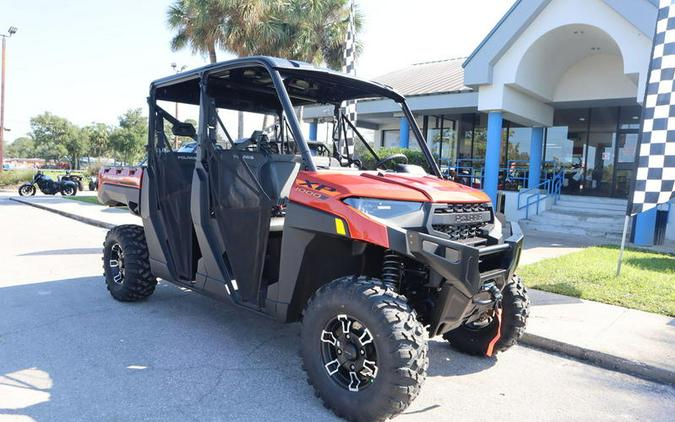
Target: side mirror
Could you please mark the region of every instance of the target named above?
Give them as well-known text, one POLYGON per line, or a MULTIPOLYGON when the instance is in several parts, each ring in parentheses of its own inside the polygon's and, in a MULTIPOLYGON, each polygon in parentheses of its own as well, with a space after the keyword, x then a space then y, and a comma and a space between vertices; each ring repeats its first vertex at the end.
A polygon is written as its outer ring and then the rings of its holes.
POLYGON ((186 137, 195 138, 196 136, 196 130, 194 126, 190 123, 177 123, 179 124, 174 124, 172 128, 172 132, 174 136, 186 137))

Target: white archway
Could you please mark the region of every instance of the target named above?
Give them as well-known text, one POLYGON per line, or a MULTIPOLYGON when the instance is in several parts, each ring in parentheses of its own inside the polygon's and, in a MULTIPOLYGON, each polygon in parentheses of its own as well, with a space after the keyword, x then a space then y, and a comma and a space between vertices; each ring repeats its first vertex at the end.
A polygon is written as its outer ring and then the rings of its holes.
POLYGON ((608 33, 597 27, 586 24, 571 24, 557 27, 545 33, 529 46, 519 62, 512 87, 523 91, 546 103, 565 101, 575 101, 635 97, 637 89, 637 74, 625 75, 623 54, 619 45, 608 33))

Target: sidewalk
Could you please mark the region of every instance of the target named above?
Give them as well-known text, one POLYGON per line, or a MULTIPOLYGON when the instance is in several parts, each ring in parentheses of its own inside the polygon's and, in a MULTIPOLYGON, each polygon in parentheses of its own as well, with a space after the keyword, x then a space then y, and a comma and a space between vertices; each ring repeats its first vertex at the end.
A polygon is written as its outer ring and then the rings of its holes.
MULTIPOLYGON (((520 343, 580 359, 605 368, 622 372, 661 383, 675 384, 675 319, 664 316, 530 289, 531 310, 527 331, 520 343)), ((13 200, 36 206, 90 224, 106 228, 121 224, 141 224, 139 217, 133 215, 125 208, 112 208, 65 199, 60 197, 38 196, 29 198, 13 197, 13 200)), ((595 239, 554 235, 539 232, 527 233, 520 265, 566 254, 594 244, 607 244, 603 239, 595 239)))
POLYGON ((669 383, 675 385, 675 319, 666 316, 530 289, 529 294, 532 306, 526 334, 522 343, 589 361, 597 365, 662 383, 669 383))

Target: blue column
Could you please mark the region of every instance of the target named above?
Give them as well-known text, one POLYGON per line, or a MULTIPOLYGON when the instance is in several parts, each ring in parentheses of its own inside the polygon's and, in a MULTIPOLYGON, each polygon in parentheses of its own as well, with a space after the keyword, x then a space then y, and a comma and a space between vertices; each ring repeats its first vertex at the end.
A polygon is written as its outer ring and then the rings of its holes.
POLYGON ((401 118, 400 119, 400 142, 399 146, 403 148, 408 148, 409 146, 409 123, 407 119, 408 118, 403 117, 401 118))
POLYGON ((315 141, 317 140, 318 122, 317 120, 314 120, 310 122, 309 127, 309 140, 315 141))
POLYGON ((491 199, 495 207, 497 198, 500 158, 500 152, 502 133, 502 127, 503 119, 502 112, 496 111, 491 111, 488 115, 486 156, 485 159, 485 169, 483 183, 483 189, 491 199))
POLYGON ((532 129, 529 157, 529 166, 528 187, 533 188, 539 185, 541 177, 541 167, 544 127, 536 127, 532 129))
POLYGON ((634 239, 634 244, 639 245, 654 245, 654 237, 656 224, 657 208, 653 208, 645 212, 635 215, 636 220, 634 228, 635 232, 633 237, 634 239))

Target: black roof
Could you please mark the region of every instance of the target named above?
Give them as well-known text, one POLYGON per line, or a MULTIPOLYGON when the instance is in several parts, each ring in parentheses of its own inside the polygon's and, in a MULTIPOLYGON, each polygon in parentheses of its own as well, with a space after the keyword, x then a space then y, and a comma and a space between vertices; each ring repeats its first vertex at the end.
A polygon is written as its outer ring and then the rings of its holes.
POLYGON ((309 63, 266 56, 251 56, 210 64, 155 80, 151 84, 151 88, 166 87, 198 78, 203 73, 216 73, 220 70, 224 70, 229 68, 244 67, 248 65, 269 67, 279 70, 285 75, 304 76, 317 80, 341 85, 351 88, 344 91, 346 99, 382 96, 391 98, 398 102, 404 98, 390 87, 380 83, 359 78, 325 68, 319 67, 309 63), (357 94, 363 91, 364 95, 357 94))

